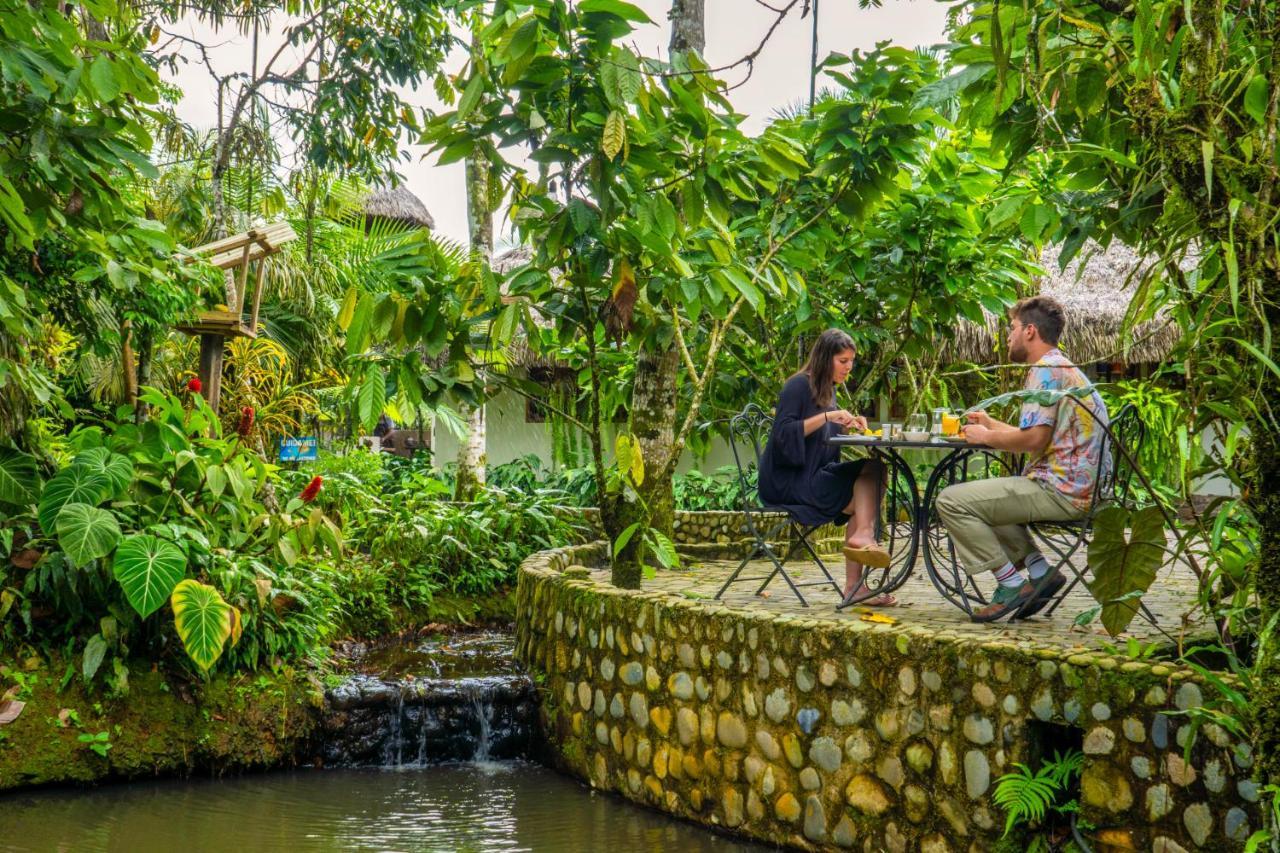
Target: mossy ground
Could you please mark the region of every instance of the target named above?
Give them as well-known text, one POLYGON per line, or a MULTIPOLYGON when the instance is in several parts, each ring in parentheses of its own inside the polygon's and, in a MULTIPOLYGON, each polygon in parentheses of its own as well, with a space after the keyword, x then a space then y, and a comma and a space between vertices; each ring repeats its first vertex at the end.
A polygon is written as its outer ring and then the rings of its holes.
MULTIPOLYGON (((0 666, 10 675, 0 678, 0 692, 15 686, 26 705, 18 720, 0 728, 0 790, 56 783, 90 783, 102 780, 171 775, 212 774, 286 766, 310 760, 310 743, 323 703, 323 674, 305 666, 215 676, 204 682, 155 670, 149 661, 131 661, 128 693, 111 697, 100 687, 87 688, 78 672, 79 660, 71 661, 73 672, 65 687, 60 687, 69 664, 61 654, 20 656, 0 649, 0 666), (110 747, 102 757, 78 738, 106 731, 110 747)), ((514 591, 500 591, 484 598, 439 595, 420 613, 393 612, 391 621, 348 624, 351 635, 367 639, 431 624, 462 627, 511 623, 515 614, 514 591)))

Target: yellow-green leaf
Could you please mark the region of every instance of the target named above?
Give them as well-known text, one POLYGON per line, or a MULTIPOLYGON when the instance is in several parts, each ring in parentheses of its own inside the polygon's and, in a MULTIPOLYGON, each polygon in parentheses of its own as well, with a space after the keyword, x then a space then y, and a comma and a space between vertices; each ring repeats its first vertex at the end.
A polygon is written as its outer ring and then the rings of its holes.
POLYGON ((354 285, 347 290, 343 304, 337 317, 337 323, 340 329, 346 331, 350 324, 354 315, 359 296, 357 289, 354 285))
POLYGON ((614 159, 623 148, 626 142, 626 122, 625 115, 617 110, 612 110, 608 115, 605 124, 602 137, 602 150, 609 159, 614 159))
POLYGON ((226 602, 215 588, 190 579, 178 583, 170 600, 175 616, 175 627, 191 660, 203 671, 209 671, 221 655, 227 641, 233 633, 233 623, 238 620, 238 613, 226 602))

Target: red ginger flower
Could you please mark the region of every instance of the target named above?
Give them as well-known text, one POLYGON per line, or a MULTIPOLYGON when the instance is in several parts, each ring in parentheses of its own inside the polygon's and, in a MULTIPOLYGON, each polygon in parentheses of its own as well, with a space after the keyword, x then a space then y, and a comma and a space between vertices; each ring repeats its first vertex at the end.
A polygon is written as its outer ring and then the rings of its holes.
POLYGON ((310 503, 316 498, 321 488, 323 480, 321 476, 315 476, 301 492, 299 496, 304 503, 310 503))
POLYGON ((186 387, 189 392, 195 394, 201 392, 203 386, 201 381, 198 377, 193 377, 186 382, 186 387))
POLYGON ((239 436, 243 437, 247 437, 250 433, 254 424, 255 412, 253 408, 246 406, 241 409, 241 414, 237 431, 239 436))

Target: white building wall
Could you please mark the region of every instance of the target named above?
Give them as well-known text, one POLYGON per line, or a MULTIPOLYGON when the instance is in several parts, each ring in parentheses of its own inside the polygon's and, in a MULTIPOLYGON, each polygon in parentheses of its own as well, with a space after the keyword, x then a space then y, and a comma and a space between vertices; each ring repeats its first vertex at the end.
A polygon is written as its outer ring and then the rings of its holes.
MULTIPOLYGON (((497 465, 512 461, 527 455, 533 455, 540 459, 546 469, 555 467, 552 455, 552 437, 550 424, 526 422, 526 399, 513 392, 504 391, 487 403, 487 461, 489 465, 497 465)), ((678 469, 681 474, 693 468, 709 475, 722 466, 732 466, 734 462, 730 446, 722 439, 715 439, 706 457, 700 458, 687 451, 682 455, 678 469)), ((435 451, 434 464, 442 466, 456 461, 460 442, 441 425, 437 424, 434 430, 435 451)), ((588 446, 584 437, 582 465, 589 464, 588 446)), ((614 431, 606 427, 611 449, 614 431)))

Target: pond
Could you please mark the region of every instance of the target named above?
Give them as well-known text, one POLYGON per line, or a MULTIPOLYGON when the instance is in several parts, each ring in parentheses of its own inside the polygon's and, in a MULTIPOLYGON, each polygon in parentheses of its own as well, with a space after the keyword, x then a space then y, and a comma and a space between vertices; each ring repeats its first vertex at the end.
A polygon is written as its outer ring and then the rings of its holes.
POLYGON ((611 851, 761 851, 770 848, 748 845, 589 788, 528 759, 538 752, 535 687, 513 659, 511 634, 495 631, 440 634, 372 648, 361 645, 348 651, 349 678, 329 691, 316 754, 317 768, 207 780, 152 780, 87 789, 53 789, 0 795, 0 851, 119 851, 123 853, 285 850, 467 851, 611 851))
POLYGON ((0 796, 0 851, 52 850, 202 853, 227 850, 530 851, 700 851, 762 851, 769 848, 743 844, 588 788, 539 765, 523 761, 442 764, 398 769, 297 770, 216 780, 152 781, 107 786, 91 790, 51 790, 0 796))

